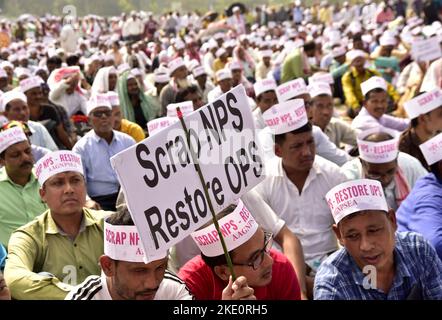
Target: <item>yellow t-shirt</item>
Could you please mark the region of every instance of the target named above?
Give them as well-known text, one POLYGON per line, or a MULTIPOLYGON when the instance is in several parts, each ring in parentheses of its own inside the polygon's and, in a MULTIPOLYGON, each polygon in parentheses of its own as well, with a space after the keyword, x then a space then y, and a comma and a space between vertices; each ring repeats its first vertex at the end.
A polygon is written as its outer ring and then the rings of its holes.
POLYGON ((135 142, 139 142, 145 139, 145 134, 142 128, 142 127, 137 124, 126 119, 122 119, 121 122, 121 126, 120 131, 129 135, 134 138, 135 142))

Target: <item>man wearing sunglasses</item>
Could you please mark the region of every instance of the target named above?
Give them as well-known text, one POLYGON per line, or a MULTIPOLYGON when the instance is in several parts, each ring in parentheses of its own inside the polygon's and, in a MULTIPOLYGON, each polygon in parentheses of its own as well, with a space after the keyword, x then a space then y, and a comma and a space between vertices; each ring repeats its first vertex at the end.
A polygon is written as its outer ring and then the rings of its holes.
POLYGON ((231 273, 219 239, 216 231, 212 222, 192 234, 193 239, 201 250, 201 255, 195 257, 186 263, 179 271, 179 276, 186 284, 197 300, 225 300, 230 298, 268 300, 300 300, 300 289, 296 274, 289 260, 281 253, 272 249, 272 234, 266 232, 257 224, 252 215, 240 200, 237 205, 231 205, 217 216, 233 266, 237 281, 232 282, 231 273), (249 290, 249 294, 243 294, 249 290))
POLYGON ((135 144, 135 140, 127 134, 113 130, 112 107, 106 94, 98 94, 88 101, 88 112, 89 120, 93 130, 90 131, 75 144, 73 151, 81 155, 87 182, 88 195, 95 201, 105 210, 115 211, 115 205, 119 189, 119 183, 116 175, 111 166, 110 158, 121 151, 135 144))

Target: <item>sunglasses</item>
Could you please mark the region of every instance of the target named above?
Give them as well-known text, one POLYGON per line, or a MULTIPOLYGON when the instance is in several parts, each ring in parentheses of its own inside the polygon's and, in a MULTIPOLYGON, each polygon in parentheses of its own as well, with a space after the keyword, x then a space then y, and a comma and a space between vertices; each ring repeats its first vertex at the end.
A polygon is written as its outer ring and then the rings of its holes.
POLYGON ((111 110, 108 110, 104 111, 95 111, 91 112, 91 115, 95 117, 100 118, 104 115, 106 117, 110 117, 112 115, 112 111, 111 110))

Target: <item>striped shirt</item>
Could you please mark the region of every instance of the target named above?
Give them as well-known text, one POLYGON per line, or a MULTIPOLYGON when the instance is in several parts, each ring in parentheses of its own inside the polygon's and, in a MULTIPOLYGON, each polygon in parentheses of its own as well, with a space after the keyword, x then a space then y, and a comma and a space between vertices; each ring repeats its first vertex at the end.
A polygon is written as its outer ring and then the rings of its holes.
MULTIPOLYGON (((101 276, 94 275, 89 277, 82 283, 71 290, 66 297, 65 300, 112 300, 107 284, 106 277, 103 272, 101 276)), ((164 277, 155 295, 154 300, 193 300, 193 297, 183 281, 170 271, 166 270, 164 277)))
POLYGON ((363 273, 345 248, 340 249, 321 264, 315 277, 314 300, 395 300, 418 299, 442 299, 442 263, 433 247, 419 234, 408 232, 396 232, 396 245, 394 250, 395 276, 391 287, 388 293, 372 288, 364 288, 366 274, 363 273))

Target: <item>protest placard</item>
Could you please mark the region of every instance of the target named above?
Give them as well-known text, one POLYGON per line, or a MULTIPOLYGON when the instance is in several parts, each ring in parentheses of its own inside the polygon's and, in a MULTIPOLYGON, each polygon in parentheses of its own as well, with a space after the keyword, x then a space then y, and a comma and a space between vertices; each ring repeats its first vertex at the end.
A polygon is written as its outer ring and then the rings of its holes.
MULTIPOLYGON (((119 179, 130 212, 138 229, 148 261, 178 242, 212 218, 202 185, 197 174, 181 123, 174 123, 169 127, 114 156, 111 161, 119 179)), ((210 198, 216 213, 225 208, 236 200, 245 192, 251 189, 263 179, 263 168, 262 157, 256 141, 253 118, 244 88, 241 84, 211 103, 185 116, 184 120, 189 132, 191 144, 204 177, 210 198)))
POLYGON ((431 61, 437 59, 442 56, 442 52, 441 47, 436 36, 428 39, 422 40, 415 40, 412 44, 411 54, 413 59, 416 61, 424 61, 422 62, 431 61))

